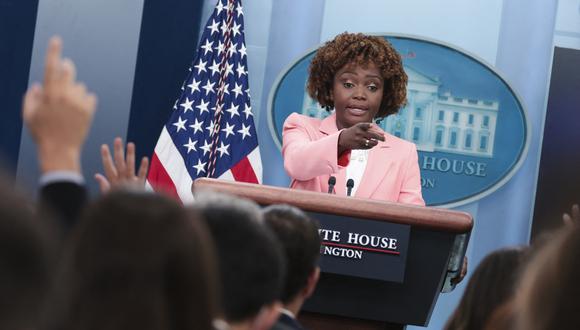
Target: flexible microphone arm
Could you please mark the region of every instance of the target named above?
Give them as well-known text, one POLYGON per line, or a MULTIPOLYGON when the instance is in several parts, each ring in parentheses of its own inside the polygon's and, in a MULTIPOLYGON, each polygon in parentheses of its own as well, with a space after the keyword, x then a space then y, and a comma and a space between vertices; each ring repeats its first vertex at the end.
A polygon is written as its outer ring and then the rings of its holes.
POLYGON ((346 184, 347 188, 347 196, 351 196, 352 190, 354 186, 354 180, 352 179, 348 179, 346 184))
POLYGON ((328 182, 328 194, 332 194, 334 190, 334 187, 336 183, 336 178, 334 176, 330 176, 328 182))

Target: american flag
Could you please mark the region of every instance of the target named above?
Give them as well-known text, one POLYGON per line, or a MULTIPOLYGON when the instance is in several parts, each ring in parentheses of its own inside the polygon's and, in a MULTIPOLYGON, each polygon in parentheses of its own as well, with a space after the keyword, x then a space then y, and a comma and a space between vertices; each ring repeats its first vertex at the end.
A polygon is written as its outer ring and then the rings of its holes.
POLYGON ((210 177, 242 182, 261 183, 262 168, 256 131, 251 110, 248 79, 247 54, 245 43, 243 23, 243 8, 240 0, 219 0, 204 29, 200 44, 179 98, 174 105, 172 114, 162 131, 154 151, 147 180, 149 185, 156 191, 165 191, 179 198, 186 204, 194 199, 191 192, 192 181, 199 177, 210 177))

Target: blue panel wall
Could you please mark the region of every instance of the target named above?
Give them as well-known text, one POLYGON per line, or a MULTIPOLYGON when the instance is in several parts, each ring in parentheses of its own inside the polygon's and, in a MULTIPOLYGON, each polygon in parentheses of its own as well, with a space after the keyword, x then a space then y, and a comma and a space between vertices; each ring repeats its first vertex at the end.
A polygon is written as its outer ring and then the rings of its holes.
POLYGON ((19 0, 0 0, 0 46, 0 99, 2 103, 0 110, 0 162, 1 166, 11 174, 15 174, 19 151, 22 123, 20 112, 22 97, 27 87, 31 59, 38 4, 38 0, 23 1, 19 0))
MULTIPOLYGON (((111 143, 114 137, 126 135, 134 76, 143 4, 143 0, 39 0, 30 70, 24 77, 30 83, 42 81, 43 77, 45 51, 49 38, 53 35, 60 35, 63 40, 63 55, 72 59, 77 66, 77 78, 88 86, 98 97, 98 105, 93 124, 85 145, 82 157, 83 170, 90 191, 94 193, 98 191, 98 186, 92 178, 95 172, 102 171, 100 148, 101 143, 111 143)), ((18 158, 17 180, 20 185, 31 191, 35 191, 38 183, 38 170, 35 147, 26 128, 23 127, 18 158)))
POLYGON ((181 85, 186 77, 198 43, 200 20, 203 5, 203 1, 194 1, 172 0, 164 1, 146 0, 144 4, 135 75, 127 139, 136 143, 138 159, 144 156, 151 156, 162 128, 171 113, 175 100, 179 97, 181 85))
MULTIPOLYGON (((260 110, 258 126, 258 132, 264 170, 264 184, 288 187, 289 180, 283 168, 283 162, 280 151, 273 139, 268 124, 268 99, 273 85, 281 72, 309 49, 317 47, 320 42, 320 35, 325 1, 299 0, 295 1, 272 1, 272 11, 268 49, 268 55, 261 94, 261 100, 253 99, 254 103, 260 102, 260 110)), ((253 22, 247 22, 248 27, 253 22)), ((253 56, 249 52, 248 57, 253 56)))
POLYGON ((580 50, 555 47, 552 71, 544 133, 536 199, 532 235, 535 237, 547 230, 561 226, 562 220, 560 215, 565 212, 569 212, 571 204, 580 202, 580 130, 578 125, 580 121, 578 85, 580 87, 580 50))

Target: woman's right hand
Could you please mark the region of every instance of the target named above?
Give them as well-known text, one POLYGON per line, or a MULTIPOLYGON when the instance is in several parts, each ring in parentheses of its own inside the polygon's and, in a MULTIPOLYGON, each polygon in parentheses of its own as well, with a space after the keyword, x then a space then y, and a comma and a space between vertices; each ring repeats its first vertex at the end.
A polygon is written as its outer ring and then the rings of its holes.
POLYGON ((363 122, 365 123, 359 123, 349 128, 343 130, 340 134, 338 141, 338 155, 342 154, 345 150, 360 149, 370 149, 377 145, 379 140, 384 141, 385 140, 383 131, 374 123, 363 122))

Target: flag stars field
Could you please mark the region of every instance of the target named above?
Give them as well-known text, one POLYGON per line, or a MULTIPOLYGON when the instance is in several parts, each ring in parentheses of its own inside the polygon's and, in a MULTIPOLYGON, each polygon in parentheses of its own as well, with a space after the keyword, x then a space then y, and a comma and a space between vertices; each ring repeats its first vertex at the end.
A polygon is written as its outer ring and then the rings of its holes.
POLYGON ((236 45, 235 43, 231 45, 228 49, 228 56, 230 56, 230 57, 235 54, 237 53, 237 43, 236 45))
POLYGON ((221 87, 220 89, 224 94, 229 95, 229 84, 225 84, 222 89, 221 87))
POLYGON ((192 141, 192 140, 190 137, 188 143, 183 145, 183 146, 187 147, 187 152, 189 155, 189 152, 193 151, 197 151, 196 147, 197 141, 192 141))
POLYGON ((250 116, 254 116, 253 115, 251 111, 251 107, 247 104, 245 104, 245 108, 244 108, 243 112, 246 116, 246 121, 250 116))
POLYGON ((249 131, 250 130, 250 126, 244 126, 246 125, 242 123, 242 129, 238 130, 237 132, 241 134, 242 134, 242 139, 243 141, 246 137, 247 136, 251 137, 251 135, 249 131))
POLYGON ((218 74, 220 70, 219 66, 219 62, 218 64, 214 59, 212 66, 211 64, 210 69, 212 73, 212 75, 214 74, 218 74))
POLYGON ((174 187, 176 196, 185 201, 191 200, 191 182, 199 177, 230 178, 256 183, 261 181, 262 167, 250 98, 247 61, 248 57, 244 34, 243 9, 240 0, 218 0, 213 13, 206 23, 198 48, 189 68, 179 97, 176 101, 157 144, 148 179, 151 186, 156 190, 157 185, 174 187))
POLYGON ((232 104, 230 108, 226 110, 230 115, 230 119, 233 119, 234 116, 239 116, 239 112, 238 111, 239 105, 236 105, 232 104))
POLYGON ((202 61, 202 59, 201 58, 198 64, 194 66, 198 71, 198 75, 199 74, 202 72, 206 72, 206 66, 207 62, 202 61))
POLYGON ((226 123, 226 128, 222 129, 222 131, 226 133, 225 139, 226 137, 226 140, 229 136, 230 135, 234 135, 234 133, 233 131, 235 127, 235 125, 231 125, 231 127, 229 123, 226 123))
POLYGON ((243 57, 247 56, 247 50, 245 46, 245 44, 242 44, 239 50, 240 55, 243 59, 243 57))
POLYGON ((199 121, 198 118, 195 118, 195 123, 189 126, 189 127, 193 129, 193 134, 195 134, 199 132, 203 132, 202 126, 203 122, 199 121))
POLYGON ((224 145, 224 143, 222 142, 220 142, 220 146, 217 150, 219 151, 220 155, 221 158, 224 154, 229 155, 229 151, 228 150, 230 145, 224 145))
POLYGON ((197 164, 193 166, 197 171, 197 173, 198 175, 204 172, 205 172, 205 168, 206 162, 202 162, 199 158, 197 164))
POLYGON ((226 76, 233 75, 234 71, 233 70, 233 64, 227 63, 226 66, 226 76))
POLYGON ((208 135, 211 136, 213 135, 214 123, 215 122, 211 121, 210 122, 206 128, 207 132, 208 130, 208 135))
POLYGON ((184 108, 183 110, 185 114, 188 110, 193 111, 192 104, 193 106, 193 100, 190 101, 189 98, 186 98, 186 101, 183 103, 179 105, 184 108))
POLYGON ((206 96, 210 94, 210 93, 214 93, 213 86, 214 88, 215 82, 211 82, 211 84, 209 79, 206 84, 201 88, 205 90, 206 96))
POLYGON ((191 83, 186 86, 191 89, 190 94, 192 94, 196 91, 200 91, 199 87, 200 81, 198 81, 194 78, 191 83))
MULTIPOLYGON (((209 113, 208 107, 209 105, 209 101, 206 102, 203 100, 202 99, 200 104, 196 106, 196 110, 197 108, 200 112, 200 115, 204 113, 204 112, 208 112, 209 113)), ((197 121, 197 118, 196 119, 197 121)))
POLYGON ((238 65, 236 69, 237 74, 238 72, 238 78, 242 76, 242 75, 246 75, 247 73, 244 66, 239 64, 238 65))
POLYGON ((213 51, 212 48, 213 42, 206 40, 205 44, 202 46, 201 47, 204 51, 204 55, 207 55, 208 52, 212 52, 213 51))
POLYGON ((218 46, 215 47, 216 52, 217 50, 217 55, 221 55, 221 54, 224 50, 224 45, 220 40, 218 43, 218 46))
MULTIPOLYGON (((218 26, 219 28, 219 22, 217 22, 214 20, 212 20, 212 22, 207 28, 211 30, 210 33, 211 34, 212 34, 219 31, 218 26)), ((212 43, 213 45, 213 42, 212 43)))
POLYGON ((241 85, 237 85, 239 84, 235 83, 235 86, 232 91, 233 92, 235 93, 235 97, 239 97, 238 96, 243 94, 242 89, 243 86, 241 85))
POLYGON ((200 146, 200 148, 203 152, 203 156, 205 156, 208 152, 209 154, 212 144, 209 142, 211 141, 204 141, 204 145, 202 146, 200 146))
POLYGON ((173 123, 173 125, 177 127, 177 131, 178 133, 181 129, 186 130, 185 125, 185 124, 187 121, 187 119, 183 119, 183 121, 180 116, 177 122, 173 123))

